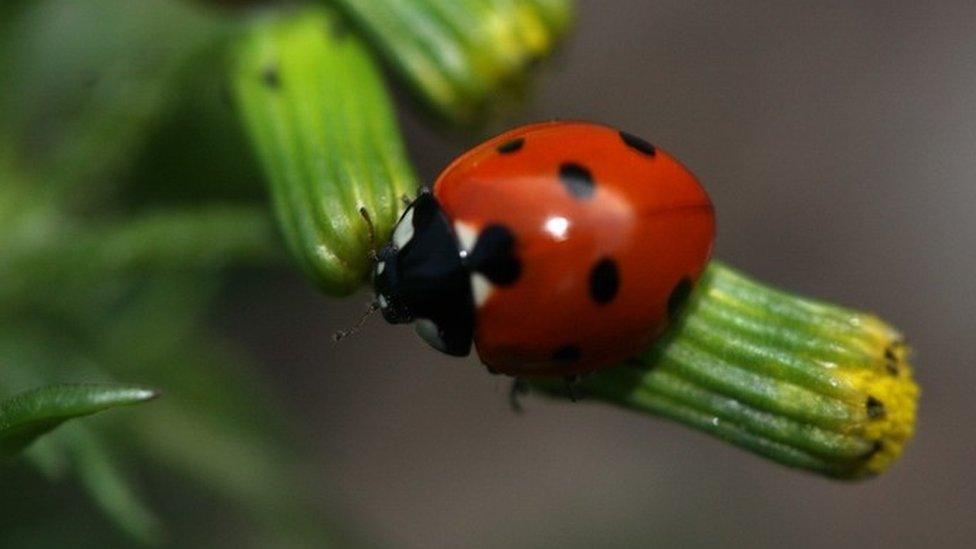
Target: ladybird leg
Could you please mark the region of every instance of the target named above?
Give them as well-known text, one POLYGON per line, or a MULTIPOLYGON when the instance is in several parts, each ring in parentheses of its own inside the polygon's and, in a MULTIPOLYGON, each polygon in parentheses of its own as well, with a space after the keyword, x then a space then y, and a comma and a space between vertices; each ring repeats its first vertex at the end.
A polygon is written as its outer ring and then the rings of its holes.
POLYGON ((578 374, 574 375, 565 376, 567 394, 572 402, 576 402, 581 398, 580 383, 582 376, 578 374))
POLYGON ((379 258, 377 247, 377 241, 375 229, 375 226, 367 209, 361 206, 359 210, 360 215, 363 219, 367 226, 370 249, 369 251, 371 260, 375 263, 379 258))
POLYGON ((522 414, 524 410, 521 404, 520 399, 521 395, 527 394, 529 391, 529 386, 526 380, 519 378, 514 378, 511 384, 509 394, 509 404, 513 412, 517 414, 522 414))
POLYGON ((376 248, 376 227, 373 223, 373 219, 369 214, 369 210, 367 210, 365 206, 359 206, 359 214, 366 223, 366 230, 369 235, 369 258, 373 260, 373 264, 380 260, 380 256, 379 252, 376 248))

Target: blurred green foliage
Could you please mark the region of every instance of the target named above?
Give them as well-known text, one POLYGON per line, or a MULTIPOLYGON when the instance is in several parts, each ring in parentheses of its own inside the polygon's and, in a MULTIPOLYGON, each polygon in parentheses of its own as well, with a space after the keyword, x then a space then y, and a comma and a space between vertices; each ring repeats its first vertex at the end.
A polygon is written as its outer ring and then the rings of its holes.
MULTIPOLYGON (((242 149, 228 150, 226 144, 242 143, 229 105, 221 96, 223 47, 234 28, 216 12, 183 2, 104 0, 83 3, 53 0, 5 6, 0 46, 4 53, 0 64, 0 196, 0 390, 4 395, 57 383, 134 381, 160 389, 166 397, 129 413, 113 412, 96 421, 68 424, 29 448, 21 461, 0 465, 5 483, 25 476, 31 467, 51 481, 79 485, 118 529, 85 527, 85 539, 94 546, 119 543, 118 532, 142 542, 204 543, 214 532, 183 531, 180 510, 158 519, 133 478, 181 479, 189 499, 218 496, 254 525, 237 536, 251 544, 272 540, 324 544, 333 539, 326 512, 314 503, 315 494, 301 492, 304 460, 249 359, 205 325, 207 311, 229 266, 275 264, 282 254, 253 175, 249 188, 235 188, 234 171, 192 170, 182 159, 199 154, 197 168, 219 157, 216 167, 234 167, 242 149), (220 128, 202 127, 192 110, 212 109, 204 120, 221 123, 220 128)), ((22 506, 23 490, 37 490, 33 482, 26 489, 4 491, 0 544, 75 545, 71 528, 61 527, 79 498, 50 497, 22 506), (63 534, 38 526, 46 520, 63 534)), ((32 394, 49 398, 37 411, 77 414, 90 410, 68 394, 51 399, 48 392, 78 390, 55 386, 32 394)), ((1 405, 4 412, 25 401, 22 395, 1 405)))
MULTIPOLYGON (((0 462, 0 546, 117 546, 134 542, 175 545, 325 546, 348 540, 336 515, 308 481, 312 466, 250 357, 207 325, 207 315, 226 275, 236 269, 277 267, 286 255, 275 228, 289 223, 285 216, 271 217, 258 158, 251 155, 234 108, 227 61, 233 47, 256 21, 251 10, 226 7, 245 3, 166 0, 8 0, 0 4, 0 447, 5 455, 22 446, 27 449, 0 462), (152 396, 157 389, 164 397, 151 403, 59 425, 63 420, 152 396)), ((530 1, 555 21, 568 13, 568 0, 530 1)), ((393 117, 378 76, 364 69, 377 91, 381 117, 393 117)), ((435 4, 422 0, 399 3, 406 15, 427 13, 435 4)), ((383 39, 411 41, 424 30, 407 24, 404 37, 384 35, 383 39)), ((454 105, 430 104, 445 114, 482 109, 454 105)), ((422 82, 407 71, 404 80, 428 98, 422 82)), ((466 4, 448 16, 474 22, 466 4)), ((497 11, 513 2, 490 0, 478 4, 497 11)), ((502 31, 526 17, 496 20, 502 31)), ((382 40, 373 42, 379 52, 391 52, 382 40)), ((491 93, 469 99, 484 105, 491 93)), ((396 132, 387 121, 377 131, 396 132)))

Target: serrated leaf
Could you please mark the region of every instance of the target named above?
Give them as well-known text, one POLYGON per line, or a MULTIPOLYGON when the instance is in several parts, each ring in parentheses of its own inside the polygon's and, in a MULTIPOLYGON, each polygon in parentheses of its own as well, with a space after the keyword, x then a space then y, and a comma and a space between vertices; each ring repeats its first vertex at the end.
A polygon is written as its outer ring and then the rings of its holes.
POLYGON ((68 420, 89 415, 116 407, 136 404, 150 400, 158 396, 157 392, 142 387, 118 385, 77 385, 53 385, 21 393, 0 403, 0 458, 10 457, 17 454, 39 437, 51 431, 68 420))

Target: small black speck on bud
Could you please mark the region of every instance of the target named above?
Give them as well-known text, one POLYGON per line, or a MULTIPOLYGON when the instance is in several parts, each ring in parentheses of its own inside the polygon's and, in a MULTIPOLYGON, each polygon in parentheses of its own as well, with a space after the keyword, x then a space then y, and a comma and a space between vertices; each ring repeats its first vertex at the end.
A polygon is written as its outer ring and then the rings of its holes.
POLYGON ((873 420, 882 418, 885 416, 886 412, 884 404, 873 396, 869 396, 866 402, 866 409, 868 417, 873 420))
POLYGON ((261 71, 261 79, 265 86, 271 89, 278 89, 281 84, 277 66, 275 65, 268 65, 261 71))
POLYGON ((879 440, 875 440, 872 445, 872 448, 864 455, 862 459, 867 460, 873 457, 883 449, 884 445, 883 441, 879 440))
POLYGON ((892 345, 885 348, 884 354, 884 358, 890 361, 897 361, 898 358, 892 345))

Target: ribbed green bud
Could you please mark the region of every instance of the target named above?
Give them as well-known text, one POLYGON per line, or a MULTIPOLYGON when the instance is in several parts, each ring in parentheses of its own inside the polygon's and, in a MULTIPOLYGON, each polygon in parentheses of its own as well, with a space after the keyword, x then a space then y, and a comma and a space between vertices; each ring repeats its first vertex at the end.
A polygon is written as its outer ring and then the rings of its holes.
POLYGON ((244 126, 269 181, 278 221, 294 256, 325 293, 342 296, 353 292, 368 278, 371 262, 370 225, 359 210, 364 207, 375 230, 377 246, 386 241, 404 207, 403 196, 414 196, 417 181, 405 153, 391 103, 376 65, 365 45, 353 34, 344 31, 335 14, 324 9, 307 9, 300 12, 254 20, 234 48, 233 85, 244 126))
POLYGON ((530 65, 547 54, 572 21, 573 0, 336 0, 370 37, 388 61, 436 112, 453 122, 468 123, 479 121, 513 98, 517 98, 524 87, 524 77, 530 65))
MULTIPOLYGON (((629 362, 585 378, 579 387, 584 396, 674 419, 784 464, 842 478, 859 478, 881 473, 899 456, 914 430, 918 392, 907 360, 908 350, 898 332, 874 316, 787 294, 756 282, 720 263, 712 262, 670 330, 653 348, 629 362)), ((532 382, 550 394, 565 396, 567 388, 555 382, 532 382)))

